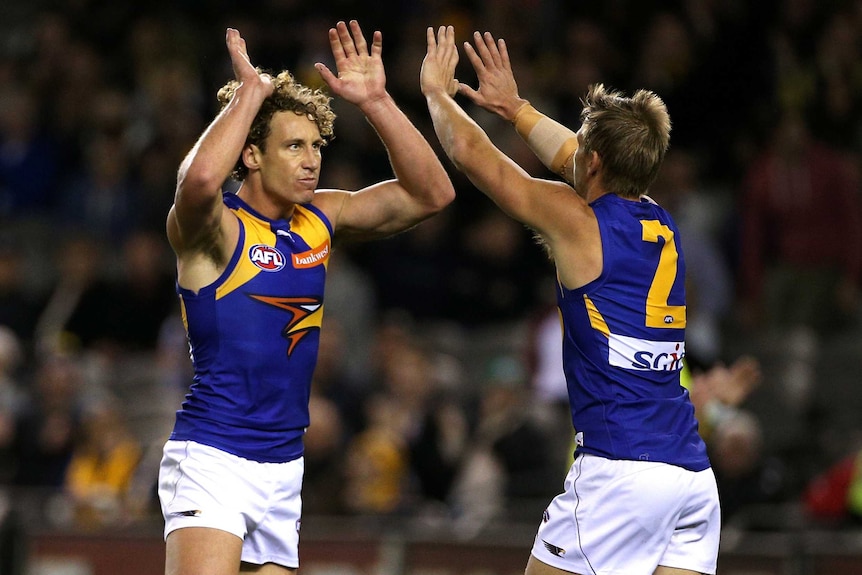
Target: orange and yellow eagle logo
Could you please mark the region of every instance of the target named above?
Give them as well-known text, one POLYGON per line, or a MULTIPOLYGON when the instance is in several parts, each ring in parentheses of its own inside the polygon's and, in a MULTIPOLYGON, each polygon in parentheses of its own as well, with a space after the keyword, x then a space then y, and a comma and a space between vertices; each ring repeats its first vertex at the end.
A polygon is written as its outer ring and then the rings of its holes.
POLYGON ((291 355, 296 346, 309 332, 320 329, 322 317, 322 303, 320 299, 309 297, 287 297, 251 295, 254 299, 292 313, 291 318, 283 329, 282 334, 288 341, 287 357, 291 355))

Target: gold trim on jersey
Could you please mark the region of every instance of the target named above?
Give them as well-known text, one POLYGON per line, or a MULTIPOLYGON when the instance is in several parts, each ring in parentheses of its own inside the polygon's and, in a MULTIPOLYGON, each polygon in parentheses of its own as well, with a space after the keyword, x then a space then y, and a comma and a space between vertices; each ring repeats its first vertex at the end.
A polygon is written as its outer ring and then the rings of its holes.
POLYGON ((610 330, 605 320, 592 301, 585 293, 583 297, 589 318, 591 327, 601 333, 606 337, 610 337, 610 330))
MULTIPOLYGON (((276 247, 277 235, 271 228, 269 223, 258 218, 243 208, 237 208, 233 210, 245 229, 244 241, 238 260, 227 279, 216 290, 215 299, 218 300, 249 281, 263 271, 250 261, 247 255, 252 246, 259 244, 276 247)), ((315 265, 322 265, 327 268, 331 253, 329 229, 316 213, 302 206, 296 205, 290 223, 290 233, 302 238, 312 248, 300 254, 286 254, 294 268, 311 267, 315 265)))

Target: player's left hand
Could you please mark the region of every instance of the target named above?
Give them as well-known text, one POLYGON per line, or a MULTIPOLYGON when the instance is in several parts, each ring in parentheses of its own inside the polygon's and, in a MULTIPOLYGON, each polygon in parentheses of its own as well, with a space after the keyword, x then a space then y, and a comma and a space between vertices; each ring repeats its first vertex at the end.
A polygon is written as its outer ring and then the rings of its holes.
POLYGON ((473 36, 475 47, 468 42, 464 43, 465 52, 475 71, 480 85, 477 90, 465 84, 460 85, 460 92, 478 105, 512 122, 517 111, 526 101, 520 98, 506 45, 503 39, 495 40, 489 31, 481 35, 477 30, 473 36))
POLYGON ((386 96, 385 85, 385 73, 382 61, 382 32, 374 31, 370 50, 357 20, 350 20, 349 25, 342 21, 338 22, 335 28, 329 29, 329 39, 337 71, 337 77, 324 63, 316 63, 315 66, 333 94, 343 98, 349 102, 360 107, 373 102, 386 96))

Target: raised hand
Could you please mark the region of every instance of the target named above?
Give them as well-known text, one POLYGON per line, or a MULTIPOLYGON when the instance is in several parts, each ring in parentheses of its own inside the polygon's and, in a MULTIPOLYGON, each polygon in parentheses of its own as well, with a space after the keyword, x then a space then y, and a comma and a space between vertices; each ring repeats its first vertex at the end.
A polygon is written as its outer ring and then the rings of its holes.
POLYGON ((501 39, 495 41, 490 32, 480 34, 477 30, 474 34, 475 49, 468 41, 463 44, 468 59, 476 72, 479 85, 477 90, 465 84, 460 84, 460 91, 478 105, 511 121, 517 111, 526 101, 520 98, 511 65, 505 41, 501 39))
POLYGON ((719 364, 712 368, 707 375, 714 396, 720 401, 727 405, 738 406, 759 386, 762 380, 762 374, 759 361, 751 356, 742 356, 735 361, 729 367, 719 364))
POLYGON ((242 84, 259 83, 264 89, 266 96, 272 93, 274 89, 271 78, 268 74, 261 73, 252 65, 248 55, 246 43, 237 29, 228 28, 226 34, 226 43, 236 80, 242 84))
POLYGON ((443 91, 453 97, 459 90, 459 83, 454 76, 459 57, 454 41, 454 26, 441 26, 438 30, 436 38, 432 27, 428 27, 426 32, 427 52, 422 64, 420 75, 420 84, 422 92, 426 96, 437 91, 443 91))
POLYGON ((365 38, 357 21, 351 20, 348 26, 344 21, 337 22, 336 27, 329 30, 329 39, 337 71, 337 77, 324 63, 316 63, 315 66, 333 94, 343 98, 354 105, 361 106, 386 96, 385 85, 385 72, 382 60, 382 32, 374 31, 370 52, 365 38))

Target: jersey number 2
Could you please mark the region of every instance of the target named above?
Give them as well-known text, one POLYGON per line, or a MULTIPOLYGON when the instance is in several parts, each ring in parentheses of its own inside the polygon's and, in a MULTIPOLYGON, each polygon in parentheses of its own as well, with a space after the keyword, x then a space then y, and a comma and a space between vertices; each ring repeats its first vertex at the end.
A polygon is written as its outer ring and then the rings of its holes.
POLYGON ((656 220, 642 220, 643 233, 642 239, 647 242, 658 243, 660 238, 664 239, 657 268, 646 299, 645 322, 646 327, 665 328, 686 328, 686 306, 669 305, 668 301, 671 290, 677 278, 678 270, 678 252, 676 248, 674 234, 669 227, 656 220))

